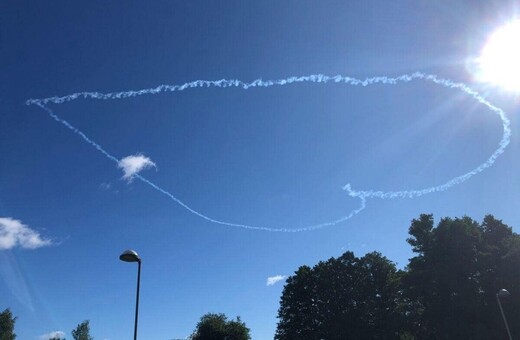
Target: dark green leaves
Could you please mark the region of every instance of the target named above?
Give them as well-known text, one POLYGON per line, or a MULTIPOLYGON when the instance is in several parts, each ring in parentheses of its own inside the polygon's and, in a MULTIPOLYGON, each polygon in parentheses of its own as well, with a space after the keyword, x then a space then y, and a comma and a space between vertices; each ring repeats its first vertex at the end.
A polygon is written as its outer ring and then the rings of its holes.
POLYGON ((238 316, 236 320, 228 320, 225 314, 219 313, 221 314, 208 313, 201 317, 201 319, 198 323, 197 326, 190 339, 195 340, 251 340, 250 333, 249 335, 250 330, 246 326, 238 316))

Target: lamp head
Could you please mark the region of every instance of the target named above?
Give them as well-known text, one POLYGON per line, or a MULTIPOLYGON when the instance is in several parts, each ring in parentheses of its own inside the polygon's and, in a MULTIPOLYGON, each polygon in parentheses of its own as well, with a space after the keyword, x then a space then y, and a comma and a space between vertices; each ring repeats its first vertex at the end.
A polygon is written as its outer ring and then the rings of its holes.
POLYGON ((501 289, 496 293, 497 297, 502 299, 503 298, 507 298, 511 295, 510 294, 506 289, 501 289))
POLYGON ((127 262, 141 262, 141 260, 137 253, 133 250, 126 250, 120 255, 119 259, 122 261, 127 262))

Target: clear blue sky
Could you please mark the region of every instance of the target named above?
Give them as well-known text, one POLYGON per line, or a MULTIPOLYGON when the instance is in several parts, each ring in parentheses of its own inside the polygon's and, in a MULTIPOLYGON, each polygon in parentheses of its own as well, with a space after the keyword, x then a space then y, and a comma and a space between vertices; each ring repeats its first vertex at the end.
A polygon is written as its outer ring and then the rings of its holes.
MULTIPOLYGON (((462 1, 261 1, 257 2, 159 1, 148 4, 135 2, 5 1, 0 5, 0 224, 3 230, 17 231, 17 243, 8 245, 5 234, 0 252, 0 310, 9 307, 17 318, 16 330, 20 339, 36 339, 55 330, 69 333, 82 320, 89 319, 95 339, 127 340, 133 335, 136 265, 119 262, 118 254, 130 247, 143 257, 139 334, 142 339, 184 338, 191 333, 202 314, 221 311, 230 317, 241 316, 256 339, 272 339, 283 281, 267 286, 267 277, 290 275, 302 264, 311 265, 351 249, 357 256, 376 249, 403 267, 412 253, 405 241, 410 220, 426 212, 439 217, 468 215, 478 220, 490 212, 516 229, 520 225, 519 126, 519 97, 476 82, 467 61, 477 56, 488 33, 516 13, 511 1, 493 5, 488 1, 462 1), (295 233, 257 231, 219 225, 199 218, 139 179, 125 180, 121 168, 37 106, 25 106, 26 99, 60 96, 82 91, 115 92, 198 80, 239 79, 247 82, 321 73, 354 77, 395 76, 421 71, 468 84, 509 115, 512 132, 510 145, 492 167, 450 190, 414 198, 367 200, 366 209, 344 223, 315 231, 295 233)), ((393 190, 420 189, 444 183, 480 165, 495 151, 503 132, 499 117, 463 93, 420 80, 405 84, 353 87, 348 85, 303 83, 265 88, 199 88, 119 100, 82 99, 47 106, 118 159, 141 154, 157 165, 138 172, 197 211, 218 220, 247 225, 294 228, 335 220, 358 208, 360 200, 348 196, 341 188, 349 182, 355 190, 393 190)))

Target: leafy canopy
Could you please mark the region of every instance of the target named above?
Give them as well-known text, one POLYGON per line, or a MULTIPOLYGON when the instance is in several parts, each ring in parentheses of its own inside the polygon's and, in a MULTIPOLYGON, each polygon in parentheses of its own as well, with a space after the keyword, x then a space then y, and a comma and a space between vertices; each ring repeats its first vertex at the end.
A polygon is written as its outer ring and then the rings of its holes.
POLYGON ((196 340, 251 340, 250 329, 246 327, 245 323, 241 321, 240 316, 235 320, 228 320, 225 314, 219 313, 220 314, 208 313, 201 317, 201 318, 197 325, 195 330, 189 339, 196 340))
MULTIPOLYGON (((394 264, 381 254, 373 251, 360 258, 348 251, 339 257, 320 262, 313 267, 303 265, 287 280, 281 297, 275 338, 279 340, 306 339, 489 339, 508 338, 497 303, 496 294, 500 289, 507 289, 511 294, 511 298, 503 302, 504 310, 509 320, 520 320, 520 236, 500 220, 488 214, 480 224, 467 216, 460 218, 442 218, 435 227, 433 216, 424 214, 412 220, 407 241, 415 254, 403 270, 397 270, 394 264)), ((520 323, 509 321, 513 338, 520 338, 520 323)))
POLYGON ((74 340, 93 340, 93 337, 90 336, 90 331, 89 320, 85 320, 85 321, 77 325, 77 326, 72 332, 72 336, 74 340))
POLYGON ((14 329, 16 318, 17 317, 14 317, 9 309, 5 309, 4 311, 0 313, 0 340, 13 340, 16 338, 16 334, 14 333, 14 329))

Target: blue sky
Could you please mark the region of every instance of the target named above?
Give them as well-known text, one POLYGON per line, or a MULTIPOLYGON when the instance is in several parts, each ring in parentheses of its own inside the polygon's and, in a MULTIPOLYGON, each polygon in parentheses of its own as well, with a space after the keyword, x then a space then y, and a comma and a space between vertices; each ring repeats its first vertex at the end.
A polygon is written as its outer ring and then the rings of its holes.
MULTIPOLYGON (((62 331, 70 338, 70 331, 82 321, 89 318, 95 339, 129 339, 133 331, 136 266, 118 261, 119 253, 130 247, 143 258, 139 331, 141 339, 183 338, 191 333, 202 314, 221 311, 230 317, 241 316, 256 339, 272 339, 283 280, 267 286, 268 277, 291 275, 297 268, 352 250, 357 256, 376 249, 403 267, 412 253, 405 241, 410 220, 422 213, 433 213, 436 217, 468 215, 478 220, 490 212, 515 228, 520 223, 518 190, 520 186, 518 96, 476 81, 471 64, 491 31, 517 13, 511 2, 465 1, 451 2, 383 1, 353 2, 339 1, 185 2, 158 1, 153 3, 92 1, 87 3, 6 1, 0 7, 1 128, 0 143, 0 239, 0 310, 9 307, 18 318, 16 330, 20 339, 38 339, 49 332, 62 331), (450 190, 410 199, 368 199, 364 210, 346 222, 314 231, 286 233, 251 230, 214 224, 195 215, 139 179, 124 178, 124 170, 36 105, 26 106, 26 100, 90 91, 105 93, 151 88, 164 84, 182 84, 197 80, 237 79, 248 82, 314 74, 341 75, 363 79, 374 76, 394 77, 418 71, 461 82, 480 92, 489 102, 504 110, 511 121, 511 142, 493 166, 450 190)), ((154 163, 138 173, 208 217, 229 223, 292 229, 336 220, 359 207, 360 202, 341 189, 349 182, 355 190, 395 191, 436 186, 476 168, 496 150, 503 133, 500 118, 467 94, 417 79, 408 83, 356 87, 344 84, 307 82, 253 89, 207 87, 117 100, 81 99, 47 106, 119 160, 132 155, 154 163)))

